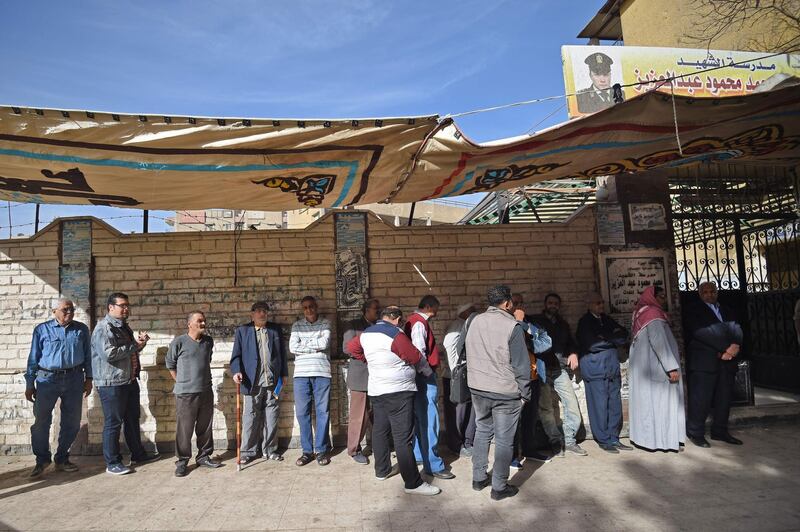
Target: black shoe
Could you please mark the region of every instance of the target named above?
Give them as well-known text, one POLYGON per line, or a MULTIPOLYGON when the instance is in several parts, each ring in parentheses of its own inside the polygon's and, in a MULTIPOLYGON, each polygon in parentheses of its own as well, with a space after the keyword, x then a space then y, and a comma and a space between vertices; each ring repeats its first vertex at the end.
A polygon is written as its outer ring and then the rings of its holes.
POLYGON ((439 479, 454 479, 455 475, 450 471, 446 470, 436 472, 432 473, 432 476, 439 479))
POLYGON ((188 470, 187 463, 183 462, 179 462, 176 466, 175 475, 177 477, 184 477, 188 474, 188 470))
POLYGON ((218 468, 224 466, 220 462, 213 459, 209 457, 204 458, 197 461, 197 465, 200 466, 210 468, 218 468))
POLYGON ((633 450, 633 447, 623 444, 618 441, 614 443, 614 445, 618 450, 627 451, 633 450))
POLYGON ((239 462, 240 465, 245 465, 250 463, 258 459, 254 456, 241 456, 239 462))
POLYGON ((59 463, 55 463, 55 470, 62 472, 75 472, 79 471, 79 467, 68 460, 63 461, 65 462, 59 463))
POLYGON ((29 478, 35 478, 41 476, 44 471, 50 464, 50 461, 45 463, 37 463, 29 475, 29 478))
POLYGON ((702 436, 698 437, 690 436, 687 435, 687 438, 695 445, 702 448, 707 448, 711 447, 709 442, 702 436))
POLYGON ((152 453, 147 453, 137 458, 131 457, 130 465, 140 465, 148 462, 155 461, 160 459, 160 454, 152 453))
POLYGON ((600 448, 605 451, 612 454, 619 454, 619 450, 617 448, 614 444, 599 444, 600 448))
POLYGON ((331 462, 329 455, 326 453, 320 453, 322 454, 318 454, 316 458, 318 465, 322 466, 326 466, 330 464, 331 462))
POLYGON ((497 491, 492 488, 491 495, 491 499, 498 501, 507 498, 515 496, 520 490, 516 487, 511 485, 507 485, 502 491, 497 491))
POLYGON ((537 452, 533 452, 528 454, 524 457, 535 461, 543 463, 549 463, 553 457, 537 452))
POLYGON ((473 481, 472 484, 472 489, 476 491, 481 491, 485 488, 491 485, 492 481, 492 480, 491 476, 487 476, 487 478, 482 481, 473 481))
POLYGON ((712 440, 722 441, 729 444, 736 445, 743 445, 743 441, 736 438, 729 434, 722 435, 720 436, 716 436, 712 434, 711 437, 712 440))

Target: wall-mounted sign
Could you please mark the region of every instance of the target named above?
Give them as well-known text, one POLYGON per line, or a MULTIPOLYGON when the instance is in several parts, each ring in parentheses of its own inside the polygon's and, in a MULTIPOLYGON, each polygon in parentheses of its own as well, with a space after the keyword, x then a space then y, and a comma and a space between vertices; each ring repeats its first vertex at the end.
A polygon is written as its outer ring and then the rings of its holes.
POLYGON ((629 211, 630 227, 631 231, 642 231, 667 230, 666 212, 663 204, 659 203, 631 203, 629 206, 629 211))
POLYGON ((598 203, 596 208, 597 216, 598 244, 602 246, 623 246, 626 244, 623 212, 619 203, 598 203))
POLYGON ((654 250, 643 250, 603 253, 599 254, 602 293, 607 302, 609 314, 629 323, 631 315, 640 296, 646 287, 653 285, 662 287, 669 293, 666 252, 661 252, 654 250))
MULTIPOLYGON (((751 52, 649 47, 615 46, 562 46, 562 60, 567 94, 575 94, 568 98, 568 116, 573 118, 593 113, 614 105, 613 84, 630 85, 622 88, 621 99, 628 99, 656 88, 663 80, 681 76, 674 80, 673 88, 675 95, 718 97, 750 94, 764 81, 778 73, 800 77, 800 65, 791 53, 774 56, 767 52, 751 52)), ((665 90, 671 90, 668 82, 665 90)))

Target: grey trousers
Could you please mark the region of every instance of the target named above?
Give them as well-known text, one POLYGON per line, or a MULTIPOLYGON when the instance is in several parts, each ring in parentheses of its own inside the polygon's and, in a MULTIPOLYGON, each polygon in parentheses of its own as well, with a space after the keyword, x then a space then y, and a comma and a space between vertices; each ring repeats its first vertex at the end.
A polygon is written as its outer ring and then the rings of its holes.
POLYGON ((514 439, 522 408, 521 399, 506 400, 490 399, 472 393, 472 399, 476 416, 476 430, 473 448, 473 481, 479 482, 485 480, 487 476, 489 446, 493 436, 495 440, 494 463, 492 470, 492 489, 499 492, 506 488, 509 475, 509 467, 513 457, 514 449, 514 439))
POLYGON ((267 457, 278 449, 277 440, 277 432, 279 416, 279 403, 274 394, 274 386, 268 387, 254 387, 251 391, 251 395, 245 395, 244 408, 242 415, 242 426, 241 457, 256 457, 260 454, 267 457))
POLYGON ((202 392, 176 395, 176 413, 177 417, 176 434, 176 454, 177 462, 187 463, 192 456, 192 433, 196 433, 197 445, 197 451, 196 462, 211 456, 214 450, 213 433, 212 427, 214 408, 214 397, 213 392, 210 388, 202 392))

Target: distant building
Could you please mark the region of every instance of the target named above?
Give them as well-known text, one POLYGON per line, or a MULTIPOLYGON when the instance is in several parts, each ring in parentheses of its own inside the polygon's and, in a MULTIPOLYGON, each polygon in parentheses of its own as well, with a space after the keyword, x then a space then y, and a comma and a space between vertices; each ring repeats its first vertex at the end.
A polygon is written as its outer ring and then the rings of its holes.
MULTIPOLYGON (((292 211, 272 212, 226 209, 214 209, 177 211, 174 217, 167 219, 166 223, 179 232, 188 231, 230 231, 238 229, 251 230, 276 229, 303 229, 317 220, 325 213, 325 209, 313 208, 304 208, 292 211)), ((448 200, 435 200, 416 203, 414 209, 414 225, 455 224, 474 206, 472 204, 448 200)), ((368 204, 357 207, 375 213, 387 223, 394 225, 407 225, 411 210, 411 204, 368 204)))

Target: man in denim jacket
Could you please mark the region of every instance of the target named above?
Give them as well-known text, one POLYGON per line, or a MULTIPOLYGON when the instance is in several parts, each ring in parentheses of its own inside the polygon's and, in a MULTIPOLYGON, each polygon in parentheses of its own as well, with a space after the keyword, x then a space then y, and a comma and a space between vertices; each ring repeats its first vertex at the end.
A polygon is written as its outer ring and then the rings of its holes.
POLYGON ((31 428, 31 445, 36 458, 36 464, 29 477, 39 477, 51 462, 50 437, 52 413, 57 401, 61 400, 61 418, 57 450, 55 454, 55 467, 57 471, 75 472, 79 468, 69 461, 69 449, 79 432, 83 397, 87 397, 92 391, 92 373, 88 326, 74 319, 75 308, 72 300, 61 298, 53 309, 53 319, 40 324, 34 329, 27 366, 25 398, 34 403, 33 410, 35 421, 31 428))
POLYGON ((159 456, 147 453, 142 446, 140 431, 140 390, 138 382, 140 367, 139 356, 150 337, 145 333, 140 333, 136 339, 127 321, 130 313, 130 305, 126 294, 116 292, 109 295, 107 302, 107 315, 98 323, 93 332, 91 341, 94 382, 101 400, 104 416, 103 441, 103 453, 107 466, 106 473, 121 475, 130 473, 131 469, 123 465, 119 442, 120 429, 124 427, 124 437, 131 454, 131 464, 138 464, 155 459, 159 456))

